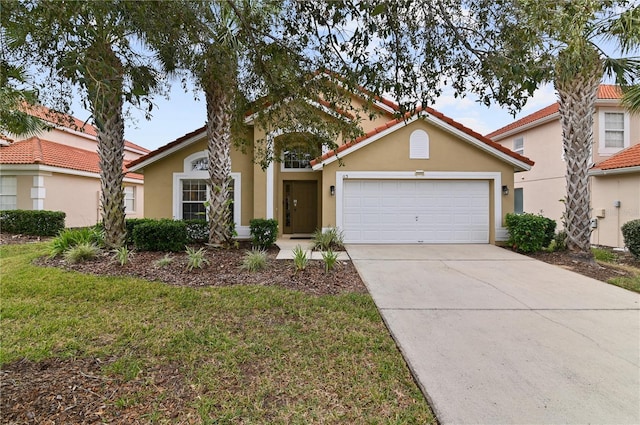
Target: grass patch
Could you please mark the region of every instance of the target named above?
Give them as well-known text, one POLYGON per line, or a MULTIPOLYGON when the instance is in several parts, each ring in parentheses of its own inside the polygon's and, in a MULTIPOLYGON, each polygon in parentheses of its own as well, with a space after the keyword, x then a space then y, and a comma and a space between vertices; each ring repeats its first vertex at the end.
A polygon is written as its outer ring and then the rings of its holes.
MULTIPOLYGON (((196 390, 196 397, 189 401, 204 423, 260 423, 372 423, 436 423, 434 418, 383 323, 370 296, 359 294, 319 297, 273 287, 251 286, 186 288, 126 278, 107 278, 33 266, 31 260, 48 252, 45 244, 0 246, 3 275, 1 283, 0 365, 26 358, 35 361, 51 358, 108 357, 118 359, 102 371, 129 380, 157 365, 177 365, 189 380, 188 385, 196 390)), ((124 407, 138 402, 134 396, 116 401, 124 407)))
POLYGON ((621 287, 625 289, 640 293, 640 272, 636 276, 632 277, 622 277, 610 279, 608 283, 621 287))
POLYGON ((609 250, 598 248, 591 248, 593 254, 596 261, 600 261, 608 263, 615 263, 616 261, 616 257, 615 253, 614 253, 609 250))

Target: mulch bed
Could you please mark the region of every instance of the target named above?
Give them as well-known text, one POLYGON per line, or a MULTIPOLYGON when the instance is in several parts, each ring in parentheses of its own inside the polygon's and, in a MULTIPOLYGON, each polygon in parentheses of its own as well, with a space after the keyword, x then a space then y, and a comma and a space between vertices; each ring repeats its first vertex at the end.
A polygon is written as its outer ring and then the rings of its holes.
POLYGON ((133 276, 152 281, 158 281, 177 286, 201 287, 210 286, 253 285, 276 286, 316 295, 333 295, 345 293, 366 293, 366 288, 351 261, 339 261, 333 271, 326 274, 323 261, 310 261, 305 270, 296 272, 292 260, 275 260, 279 249, 275 248, 268 251, 267 267, 261 271, 251 272, 240 269, 248 246, 237 249, 208 248, 205 258, 210 262, 201 269, 187 270, 188 257, 184 252, 168 254, 173 259, 169 265, 162 266, 155 264, 167 253, 151 252, 134 252, 129 263, 123 266, 114 261, 112 253, 103 253, 97 259, 81 263, 70 264, 59 258, 52 259, 43 257, 36 260, 36 265, 57 267, 89 274, 116 276, 133 276))
POLYGON ((105 374, 101 369, 116 359, 81 358, 77 359, 47 359, 37 363, 24 360, 5 365, 0 373, 0 424, 144 424, 153 422, 152 418, 184 424, 201 423, 198 415, 190 404, 196 395, 180 372, 178 367, 168 365, 152 367, 129 381, 105 374))
POLYGON ((605 282, 613 278, 622 277, 632 277, 637 274, 627 268, 632 267, 640 270, 640 260, 635 259, 627 252, 614 251, 617 259, 616 264, 600 263, 586 263, 574 257, 568 251, 562 251, 558 252, 539 252, 528 254, 530 257, 552 264, 556 265, 583 275, 605 282))

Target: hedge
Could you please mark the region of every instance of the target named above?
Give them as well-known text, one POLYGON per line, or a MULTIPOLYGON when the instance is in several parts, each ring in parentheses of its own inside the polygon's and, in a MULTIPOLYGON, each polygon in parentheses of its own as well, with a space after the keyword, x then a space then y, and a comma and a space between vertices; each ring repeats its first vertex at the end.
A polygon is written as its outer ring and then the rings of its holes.
POLYGON ((4 232, 14 234, 20 234, 40 236, 55 236, 65 228, 65 221, 66 213, 59 211, 31 210, 2 210, 0 213, 0 229, 4 232))
POLYGON ((177 221, 169 219, 164 219, 160 220, 147 220, 144 222, 136 224, 133 229, 133 237, 135 248, 141 251, 165 251, 178 252, 184 250, 187 243, 187 224, 183 221, 177 221))

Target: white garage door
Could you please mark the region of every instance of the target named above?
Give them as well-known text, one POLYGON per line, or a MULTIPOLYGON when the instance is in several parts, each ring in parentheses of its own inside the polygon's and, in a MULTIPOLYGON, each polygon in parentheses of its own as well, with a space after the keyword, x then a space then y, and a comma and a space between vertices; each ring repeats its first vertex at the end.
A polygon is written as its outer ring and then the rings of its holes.
POLYGON ((346 243, 489 243, 489 182, 484 180, 345 180, 343 188, 343 206, 342 225, 346 243))

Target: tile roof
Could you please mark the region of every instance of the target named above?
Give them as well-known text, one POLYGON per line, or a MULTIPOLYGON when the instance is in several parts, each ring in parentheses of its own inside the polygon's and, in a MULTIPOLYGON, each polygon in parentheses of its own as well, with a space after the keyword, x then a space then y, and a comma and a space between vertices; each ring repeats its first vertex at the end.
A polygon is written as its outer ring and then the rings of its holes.
MULTIPOLYGON (((492 139, 498 136, 550 116, 559 112, 559 105, 556 101, 555 103, 530 114, 488 134, 485 136, 492 139)), ((598 94, 597 98, 602 100, 615 99, 621 99, 622 93, 619 86, 602 84, 598 87, 598 94)))
MULTIPOLYGON (((418 108, 415 113, 426 113, 448 124, 474 138, 501 152, 506 154, 515 159, 532 166, 534 162, 528 158, 512 151, 501 145, 476 132, 430 107, 418 108)), ((332 151, 326 153, 319 158, 311 161, 311 165, 313 166, 335 155, 392 127, 402 122, 412 115, 406 113, 405 116, 390 121, 349 142, 342 145, 332 151)))
POLYGON ((640 142, 625 149, 603 161, 593 166, 592 169, 606 170, 617 169, 632 167, 640 167, 640 142))
MULTIPOLYGON (((17 142, 5 147, 0 147, 0 164, 12 165, 23 164, 32 164, 43 165, 93 173, 100 173, 99 158, 97 153, 42 139, 36 137, 17 142)), ((142 180, 144 176, 134 173, 127 173, 127 177, 142 180)), ((123 166, 123 171, 127 172, 127 168, 123 166)))
MULTIPOLYGON (((35 116, 54 125, 64 127, 71 130, 76 131, 95 137, 97 137, 97 130, 94 126, 82 121, 77 118, 70 115, 55 111, 39 104, 38 106, 29 106, 27 111, 30 115, 35 116)), ((146 153, 150 152, 150 150, 126 140, 125 141, 125 146, 132 149, 139 150, 146 153)))

